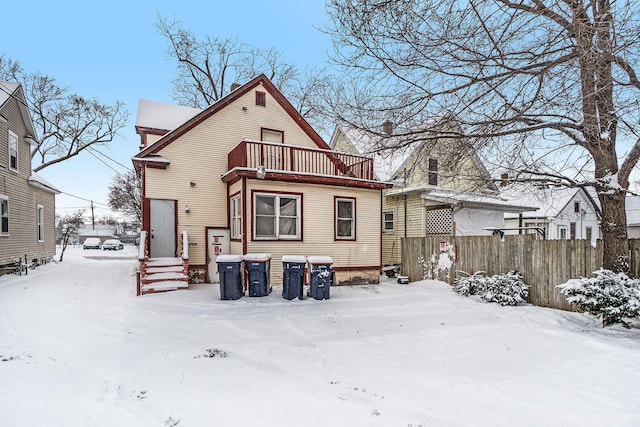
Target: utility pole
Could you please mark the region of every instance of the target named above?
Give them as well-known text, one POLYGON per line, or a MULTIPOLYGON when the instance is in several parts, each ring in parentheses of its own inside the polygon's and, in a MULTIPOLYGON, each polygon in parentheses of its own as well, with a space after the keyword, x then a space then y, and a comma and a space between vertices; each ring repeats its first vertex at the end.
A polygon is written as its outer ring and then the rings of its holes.
POLYGON ((91 201, 91 205, 92 223, 92 230, 95 230, 95 222, 94 209, 94 205, 92 199, 91 201))

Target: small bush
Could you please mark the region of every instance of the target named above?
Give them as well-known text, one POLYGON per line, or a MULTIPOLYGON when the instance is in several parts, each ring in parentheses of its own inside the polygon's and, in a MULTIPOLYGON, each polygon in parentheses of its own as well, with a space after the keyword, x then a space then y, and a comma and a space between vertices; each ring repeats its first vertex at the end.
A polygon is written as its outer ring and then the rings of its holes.
POLYGON ((479 295, 481 299, 487 302, 496 302, 504 306, 509 305, 514 306, 526 302, 530 286, 524 283, 520 274, 515 271, 511 271, 505 274, 488 277, 483 271, 470 276, 457 279, 453 287, 454 292, 464 296, 475 295, 479 295))
POLYGON ((579 309, 597 316, 602 315, 603 326, 620 322, 624 323, 622 319, 638 317, 640 313, 640 280, 630 278, 623 273, 615 273, 609 270, 598 270, 593 273, 596 277, 590 278, 572 279, 563 284, 557 285, 561 292, 567 296, 567 301, 576 305, 579 309))

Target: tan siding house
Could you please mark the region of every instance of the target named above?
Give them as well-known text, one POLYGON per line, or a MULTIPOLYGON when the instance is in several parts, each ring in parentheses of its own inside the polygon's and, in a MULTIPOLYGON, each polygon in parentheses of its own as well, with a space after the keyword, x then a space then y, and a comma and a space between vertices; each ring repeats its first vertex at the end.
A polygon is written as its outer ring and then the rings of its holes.
POLYGON ((55 255, 55 194, 60 193, 57 189, 36 174, 32 173, 31 162, 31 144, 35 143, 37 136, 27 108, 21 86, 15 83, 0 82, 0 148, 0 274, 9 270, 17 258, 27 259, 27 263, 39 263, 47 260, 55 255))
POLYGON ((464 141, 445 135, 462 133, 454 121, 443 120, 434 127, 433 123, 429 124, 430 129, 423 138, 417 130, 410 144, 392 133, 380 135, 337 126, 329 145, 354 153, 369 152, 373 147, 392 146, 405 147, 385 160, 376 162, 376 173, 381 179, 393 184, 393 188, 385 188, 382 206, 382 262, 384 266, 400 264, 402 237, 423 237, 429 235, 486 235, 492 233, 492 228, 504 227, 504 212, 520 212, 536 209, 528 206, 517 206, 502 197, 478 156, 465 147, 464 141), (434 130, 439 128, 444 136, 433 138, 434 130))
POLYGON ((132 159, 143 178, 143 229, 149 233, 149 257, 175 257, 183 253, 181 234, 186 230, 189 244, 188 253, 191 280, 218 281, 215 259, 220 254, 268 253, 272 255, 271 285, 282 284, 282 255, 329 256, 334 260, 333 269, 336 284, 363 281, 377 282, 381 266, 381 242, 380 231, 381 193, 385 185, 374 179, 372 162, 369 158, 331 150, 267 78, 262 74, 203 111, 140 101, 136 128, 141 137, 142 151, 132 159), (175 118, 181 114, 183 121, 162 126, 159 117, 175 118))

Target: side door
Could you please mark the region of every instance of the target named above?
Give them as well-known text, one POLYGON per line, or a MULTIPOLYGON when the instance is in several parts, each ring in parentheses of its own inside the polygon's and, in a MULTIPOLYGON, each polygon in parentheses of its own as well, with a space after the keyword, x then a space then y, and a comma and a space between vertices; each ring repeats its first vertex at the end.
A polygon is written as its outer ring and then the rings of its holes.
POLYGON ((170 200, 150 199, 150 257, 158 258, 159 257, 176 257, 176 223, 175 200, 170 200))
POLYGON ((230 250, 230 231, 227 229, 207 229, 208 278, 210 283, 219 283, 218 266, 216 261, 218 256, 224 254, 229 254, 230 250))

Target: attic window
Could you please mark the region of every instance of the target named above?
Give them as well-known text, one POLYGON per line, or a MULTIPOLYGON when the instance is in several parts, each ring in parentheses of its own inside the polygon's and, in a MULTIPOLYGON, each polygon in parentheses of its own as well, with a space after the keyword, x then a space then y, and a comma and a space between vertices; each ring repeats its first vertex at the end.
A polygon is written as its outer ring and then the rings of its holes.
POLYGON ((438 184, 438 159, 434 158, 429 158, 428 161, 428 184, 433 186, 437 186, 438 184))
POLYGON ((576 213, 580 213, 580 203, 581 202, 577 201, 575 202, 574 203, 574 212, 576 213))
POLYGON ((256 96, 256 105, 266 107, 266 94, 265 92, 257 91, 255 92, 256 96))

